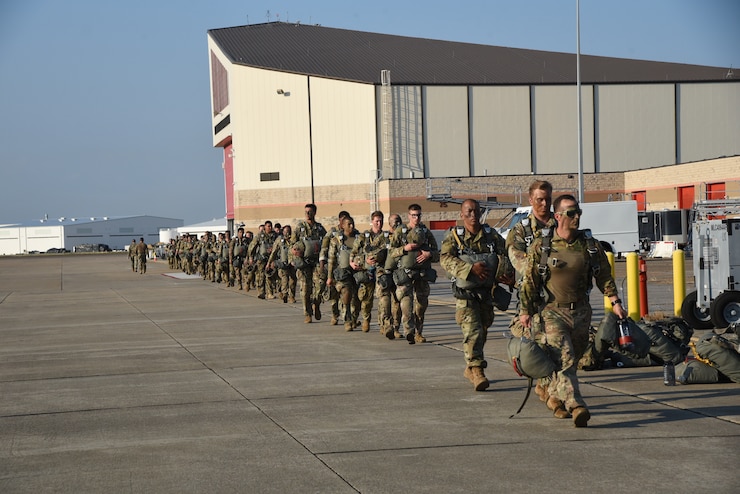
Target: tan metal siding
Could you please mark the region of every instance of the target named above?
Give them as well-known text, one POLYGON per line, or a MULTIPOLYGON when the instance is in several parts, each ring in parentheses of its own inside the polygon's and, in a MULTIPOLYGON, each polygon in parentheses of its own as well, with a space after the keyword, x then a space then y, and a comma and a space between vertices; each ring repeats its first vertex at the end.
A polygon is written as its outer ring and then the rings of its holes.
POLYGON ((257 189, 281 187, 298 187, 310 185, 310 155, 307 78, 303 76, 233 65, 230 70, 232 86, 230 97, 232 112, 231 125, 234 161, 234 174, 235 190, 257 189), (280 181, 261 182, 259 173, 280 172, 280 181), (283 94, 278 94, 277 89, 283 90, 283 94))
POLYGON ((367 183, 371 182, 373 174, 377 167, 375 99, 375 90, 373 85, 311 77, 311 124, 313 156, 314 182, 315 186, 367 183))
POLYGON ((468 176, 470 172, 469 163, 468 108, 467 87, 424 87, 424 139, 427 163, 426 172, 427 177, 468 176))
MULTIPOLYGON (((562 173, 578 173, 578 144, 577 91, 575 86, 535 86, 533 90, 534 140, 534 173, 539 174, 562 173)), ((594 172, 593 99, 593 86, 582 86, 582 135, 584 172, 594 172)))
POLYGON ((656 85, 597 86, 596 94, 597 134, 597 171, 602 172, 632 170, 653 166, 675 164, 675 105, 674 86, 670 84, 656 85))
POLYGON ((471 175, 475 176, 509 174, 527 174, 531 172, 531 159, 529 86, 512 87, 471 87, 470 117, 472 138, 471 145, 471 175))
POLYGON ((680 84, 678 90, 679 126, 679 162, 690 162, 714 157, 740 155, 740 84, 680 84))

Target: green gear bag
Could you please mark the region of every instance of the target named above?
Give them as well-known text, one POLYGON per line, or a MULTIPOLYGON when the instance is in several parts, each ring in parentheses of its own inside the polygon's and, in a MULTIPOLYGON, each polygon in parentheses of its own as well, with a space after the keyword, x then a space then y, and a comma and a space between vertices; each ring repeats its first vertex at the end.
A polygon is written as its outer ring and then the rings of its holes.
POLYGON ((556 365, 541 346, 535 342, 523 336, 509 338, 507 345, 507 353, 509 358, 509 362, 518 375, 538 379, 551 376, 557 369, 556 365))
POLYGON ((676 374, 676 381, 681 384, 713 384, 722 381, 722 376, 718 370, 711 366, 697 360, 691 360, 677 366, 675 370, 676 374))
POLYGON ((724 337, 709 332, 705 337, 701 339, 696 343, 695 348, 698 359, 703 360, 734 382, 740 383, 740 354, 736 349, 736 345, 724 337))

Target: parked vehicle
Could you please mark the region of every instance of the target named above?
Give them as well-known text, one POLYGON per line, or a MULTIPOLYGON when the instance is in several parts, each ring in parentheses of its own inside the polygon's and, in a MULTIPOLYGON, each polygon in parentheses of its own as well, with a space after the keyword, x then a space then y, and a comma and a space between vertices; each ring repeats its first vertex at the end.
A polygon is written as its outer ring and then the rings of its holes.
MULTIPOLYGON (((580 204, 583 214, 580 220, 579 229, 590 229, 593 237, 601 243, 605 251, 618 255, 622 253, 638 252, 640 248, 637 207, 637 201, 631 200, 627 201, 617 201, 582 203, 580 204)), ((512 227, 531 213, 531 206, 517 208, 507 225, 497 229, 505 239, 512 227)))

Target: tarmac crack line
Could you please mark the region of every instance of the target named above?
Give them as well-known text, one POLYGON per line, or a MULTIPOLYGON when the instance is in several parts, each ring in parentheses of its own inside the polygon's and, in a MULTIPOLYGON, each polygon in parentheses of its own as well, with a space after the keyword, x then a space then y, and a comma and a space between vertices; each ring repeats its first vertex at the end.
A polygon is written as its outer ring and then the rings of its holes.
POLYGON ((329 465, 305 444, 290 432, 274 418, 252 400, 245 395, 224 377, 198 357, 189 349, 175 337, 161 326, 125 297, 118 292, 114 290, 115 293, 131 307, 173 341, 198 362, 253 407, 268 420, 284 433, 338 478, 342 480, 345 484, 356 492, 361 492, 356 488, 336 470, 329 465))

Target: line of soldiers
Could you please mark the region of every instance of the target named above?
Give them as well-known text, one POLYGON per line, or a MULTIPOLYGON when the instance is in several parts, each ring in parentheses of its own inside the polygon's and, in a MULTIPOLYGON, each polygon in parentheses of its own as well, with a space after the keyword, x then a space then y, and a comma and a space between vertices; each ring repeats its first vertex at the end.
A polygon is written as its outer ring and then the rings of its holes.
POLYGON ((480 222, 482 211, 478 202, 469 198, 462 203, 460 214, 462 225, 448 229, 440 248, 430 230, 423 224, 420 204, 410 204, 406 224, 396 213, 389 216, 389 230, 383 230, 384 214, 380 211, 372 212, 370 229, 360 233, 348 211, 338 213, 338 224, 327 231, 316 219, 317 205, 305 204, 303 217, 293 228, 265 222, 254 236, 240 227, 234 239, 227 231, 216 236, 207 232, 199 240, 187 235, 170 243, 168 254, 171 268, 246 290, 257 289, 259 299, 281 298, 284 303, 295 302, 298 285, 306 324, 322 318, 321 304, 329 302, 332 326, 342 321, 347 332, 359 327, 368 333, 375 299, 380 333, 391 340, 403 337, 410 344, 427 342, 423 332, 430 287, 437 277, 431 263, 439 262, 452 281, 452 289, 456 302, 455 321, 461 326, 466 367, 463 374, 478 392, 489 387, 483 350, 494 315, 494 307, 505 311, 515 287, 521 298, 510 327, 516 336, 527 335, 546 348, 559 371, 539 381, 535 391, 557 418, 573 418, 576 427, 585 427, 590 417, 578 389, 575 371, 587 344, 591 310, 587 297, 593 283, 612 300, 617 316, 626 317, 603 249, 577 226, 581 211, 574 196, 560 196, 553 205, 551 184, 536 180, 528 191, 532 214, 510 232, 506 241, 489 225, 480 222))

